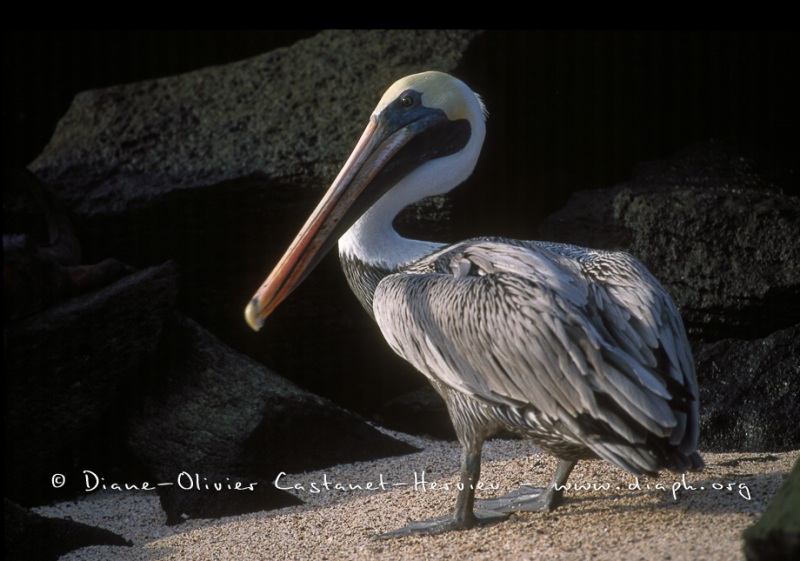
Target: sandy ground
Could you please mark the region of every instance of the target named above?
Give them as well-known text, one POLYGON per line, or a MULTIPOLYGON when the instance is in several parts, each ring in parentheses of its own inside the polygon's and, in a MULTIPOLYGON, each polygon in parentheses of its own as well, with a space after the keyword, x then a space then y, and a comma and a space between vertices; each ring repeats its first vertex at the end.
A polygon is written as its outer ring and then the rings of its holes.
MULTIPOLYGON (((79 500, 36 509, 41 515, 67 518, 109 529, 132 541, 133 547, 96 546, 80 549, 60 558, 64 561, 115 560, 127 561, 284 559, 377 560, 432 559, 541 560, 731 560, 742 559, 740 534, 765 508, 799 456, 800 451, 777 454, 704 454, 708 469, 685 477, 667 473, 656 479, 638 479, 604 461, 580 462, 568 482, 582 487, 567 491, 565 504, 552 513, 525 513, 488 527, 434 536, 416 536, 390 540, 373 540, 369 536, 402 527, 408 519, 425 519, 449 513, 455 503, 459 445, 393 434, 425 450, 414 455, 332 467, 317 472, 285 475, 280 482, 283 487, 299 486, 293 492, 306 501, 304 505, 216 520, 191 520, 176 526, 167 527, 155 493, 98 491, 79 500), (377 489, 382 481, 386 490, 367 490, 369 482, 377 489)), ((524 483, 545 486, 555 469, 556 460, 540 453, 528 442, 495 440, 484 446, 482 480, 487 488, 477 494, 479 498, 506 493, 524 483)))

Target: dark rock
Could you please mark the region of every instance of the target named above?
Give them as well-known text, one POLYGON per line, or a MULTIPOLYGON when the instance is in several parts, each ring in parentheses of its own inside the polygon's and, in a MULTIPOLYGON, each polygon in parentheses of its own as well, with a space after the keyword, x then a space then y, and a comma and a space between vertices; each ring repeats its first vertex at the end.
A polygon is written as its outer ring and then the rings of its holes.
POLYGON ((746 529, 742 535, 744 541, 743 550, 748 561, 794 561, 800 558, 800 459, 795 464, 788 478, 770 503, 765 511, 756 523, 746 529))
MULTIPOLYGON (((282 49, 226 66, 210 67, 183 75, 80 93, 44 151, 30 166, 54 191, 74 217, 88 256, 95 260, 111 256, 140 268, 174 258, 183 273, 179 307, 231 345, 288 376, 309 390, 335 397, 338 403, 364 410, 377 403, 371 393, 346 391, 353 387, 390 388, 398 370, 408 375, 414 370, 395 359, 376 372, 370 366, 380 362, 370 345, 358 356, 340 349, 360 348, 375 326, 349 319, 363 314, 343 279, 335 259, 322 267, 271 320, 265 334, 253 335, 242 319, 243 308, 345 161, 383 90, 400 76, 428 69, 453 70, 477 32, 471 31, 378 31, 326 31, 282 49), (347 385, 340 384, 345 371, 353 377, 347 385), (308 348, 333 352, 308 352, 308 348)), ((440 198, 408 212, 401 229, 424 218, 420 227, 435 236, 448 229, 450 206, 440 198)))
MULTIPOLYGON (((414 448, 387 436, 368 425, 364 420, 324 399, 303 390, 250 359, 236 353, 190 319, 178 316, 149 370, 159 374, 151 380, 152 386, 141 413, 132 422, 129 444, 153 475, 161 482, 176 482, 181 473, 198 474, 202 481, 224 481, 227 476, 246 482, 260 481, 260 489, 272 483, 280 472, 301 472, 339 464, 413 452, 414 448)), ((259 510, 284 506, 291 500, 285 492, 271 493, 261 492, 239 506, 259 510)), ((167 513, 172 521, 186 513, 186 501, 198 502, 192 498, 173 498, 181 492, 175 488, 169 501, 162 501, 165 507, 175 506, 178 510, 167 513)), ((231 494, 208 494, 219 499, 206 511, 194 511, 206 517, 211 511, 230 513, 224 503, 232 501, 231 494)), ((235 496, 246 494, 236 490, 235 496)))
POLYGON ((794 450, 800 448, 800 430, 795 413, 800 410, 800 324, 757 341, 728 340, 694 346, 694 353, 700 388, 700 449, 717 452, 746 451, 760 452, 794 450))
POLYGON ((43 153, 30 167, 58 192, 70 210, 81 216, 112 214, 151 204, 153 200, 173 190, 220 184, 256 175, 266 178, 269 183, 300 188, 323 187, 333 179, 367 121, 367 117, 386 87, 403 75, 429 69, 454 69, 476 31, 424 31, 378 30, 349 32, 327 31, 291 46, 233 64, 211 67, 178 76, 79 93, 43 153))
POLYGON ((11 561, 56 561, 60 556, 79 548, 95 545, 128 546, 132 545, 129 541, 110 531, 69 520, 43 517, 24 508, 4 497, 4 509, 5 559, 11 561))
POLYGON ((563 210, 548 218, 541 230, 541 238, 606 249, 621 249, 634 254, 651 270, 675 299, 691 336, 712 340, 729 337, 750 338, 761 336, 800 323, 800 198, 783 194, 780 187, 793 178, 791 162, 784 165, 768 160, 757 151, 734 140, 725 140, 695 145, 669 159, 641 166, 633 180, 616 188, 576 193, 563 210))
POLYGON ((166 264, 130 275, 103 289, 64 302, 30 317, 6 325, 4 363, 4 426, 6 446, 4 480, 6 495, 25 506, 42 503, 69 490, 55 490, 50 480, 54 473, 72 473, 75 466, 84 470, 80 449, 89 446, 105 449, 103 434, 119 435, 122 426, 103 427, 98 424, 117 403, 127 379, 136 374, 142 360, 150 355, 158 344, 164 319, 174 304, 177 281, 175 265, 166 264))

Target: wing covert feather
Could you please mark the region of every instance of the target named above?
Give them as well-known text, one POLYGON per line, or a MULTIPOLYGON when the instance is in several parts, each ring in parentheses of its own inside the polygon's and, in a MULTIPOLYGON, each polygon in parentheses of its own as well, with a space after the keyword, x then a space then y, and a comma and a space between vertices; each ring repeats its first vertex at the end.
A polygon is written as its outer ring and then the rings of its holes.
POLYGON ((639 262, 626 254, 595 252, 556 244, 475 240, 452 246, 382 280, 375 293, 373 308, 377 322, 392 348, 422 372, 456 390, 490 403, 519 407, 528 403, 552 421, 570 424, 585 416, 603 421, 625 440, 641 439, 642 428, 659 437, 670 437, 670 442, 686 442, 687 416, 696 415, 696 400, 676 409, 676 402, 696 395, 694 372, 679 314, 663 289, 639 262))

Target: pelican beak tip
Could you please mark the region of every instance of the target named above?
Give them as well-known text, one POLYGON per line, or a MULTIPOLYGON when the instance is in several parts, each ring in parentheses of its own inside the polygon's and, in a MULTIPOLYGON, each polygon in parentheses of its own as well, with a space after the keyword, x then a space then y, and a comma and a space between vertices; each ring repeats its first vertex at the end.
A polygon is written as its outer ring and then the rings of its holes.
POLYGON ((258 299, 254 297, 248 304, 245 310, 245 319, 249 326, 255 331, 259 331, 264 323, 264 318, 259 313, 259 306, 258 299))

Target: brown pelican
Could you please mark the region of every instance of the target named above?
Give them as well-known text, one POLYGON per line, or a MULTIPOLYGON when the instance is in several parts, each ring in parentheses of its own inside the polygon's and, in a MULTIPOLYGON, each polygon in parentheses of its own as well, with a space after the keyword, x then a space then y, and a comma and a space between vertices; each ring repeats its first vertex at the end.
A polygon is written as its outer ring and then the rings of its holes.
POLYGON ((457 78, 438 72, 427 72, 400 79, 384 94, 351 156, 284 256, 249 303, 245 315, 252 328, 259 329, 267 315, 298 285, 338 239, 340 257, 348 282, 393 349, 425 375, 446 402, 462 448, 460 489, 452 516, 417 522, 379 537, 437 533, 502 520, 511 512, 549 510, 560 504, 563 485, 578 460, 601 457, 635 474, 656 475, 661 468, 681 473, 704 467, 696 448, 698 433, 698 391, 690 350, 679 313, 667 293, 645 267, 628 254, 593 250, 563 244, 490 238, 473 239, 450 246, 401 238, 392 227, 393 218, 406 206, 428 196, 445 193, 464 181, 472 172, 484 141, 486 112, 481 99, 457 78), (547 489, 524 488, 474 507, 474 490, 479 478, 481 449, 486 438, 504 429, 521 434, 561 460, 547 489))

